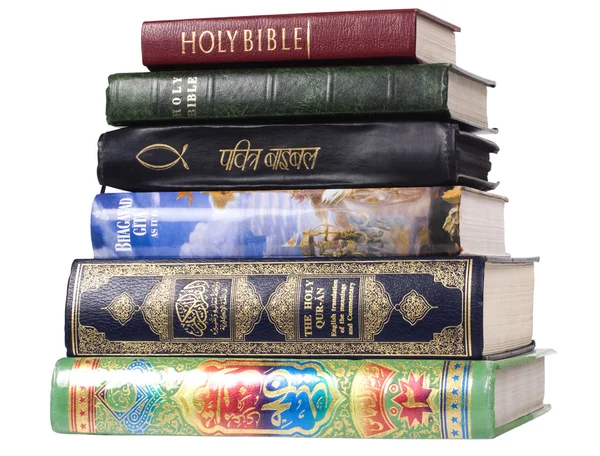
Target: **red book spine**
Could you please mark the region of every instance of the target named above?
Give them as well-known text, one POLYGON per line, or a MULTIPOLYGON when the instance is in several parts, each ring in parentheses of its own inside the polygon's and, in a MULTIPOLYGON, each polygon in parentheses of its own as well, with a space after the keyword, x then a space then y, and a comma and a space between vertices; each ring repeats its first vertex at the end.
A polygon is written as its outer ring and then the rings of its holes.
POLYGON ((417 15, 423 15, 456 31, 456 27, 418 10, 405 10, 362 11, 327 13, 180 20, 145 22, 142 28, 142 49, 143 63, 148 67, 250 62, 321 60, 373 58, 401 58, 416 60, 416 41, 417 15))

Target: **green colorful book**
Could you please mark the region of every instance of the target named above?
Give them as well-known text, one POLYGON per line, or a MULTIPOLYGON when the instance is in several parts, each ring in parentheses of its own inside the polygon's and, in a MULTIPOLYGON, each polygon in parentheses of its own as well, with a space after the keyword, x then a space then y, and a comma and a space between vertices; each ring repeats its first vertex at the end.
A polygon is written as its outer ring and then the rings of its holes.
POLYGON ((544 402, 544 357, 550 351, 535 351, 528 354, 497 361, 377 359, 373 360, 237 359, 165 357, 145 358, 65 358, 57 362, 52 383, 51 418, 53 430, 62 433, 198 435, 273 435, 307 437, 397 438, 443 438, 447 439, 492 438, 539 416, 550 409, 544 402))

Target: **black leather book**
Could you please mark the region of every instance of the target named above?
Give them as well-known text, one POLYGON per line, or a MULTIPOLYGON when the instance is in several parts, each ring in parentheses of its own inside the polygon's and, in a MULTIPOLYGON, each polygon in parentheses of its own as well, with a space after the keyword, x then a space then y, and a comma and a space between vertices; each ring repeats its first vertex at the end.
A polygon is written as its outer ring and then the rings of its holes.
POLYGON ((279 189, 433 186, 463 185, 482 190, 494 189, 496 184, 486 181, 491 168, 489 154, 499 151, 495 143, 472 134, 460 131, 455 123, 423 121, 391 121, 383 122, 251 125, 211 125, 156 127, 130 127, 108 132, 99 137, 98 176, 100 184, 128 191, 163 191, 174 190, 279 189))

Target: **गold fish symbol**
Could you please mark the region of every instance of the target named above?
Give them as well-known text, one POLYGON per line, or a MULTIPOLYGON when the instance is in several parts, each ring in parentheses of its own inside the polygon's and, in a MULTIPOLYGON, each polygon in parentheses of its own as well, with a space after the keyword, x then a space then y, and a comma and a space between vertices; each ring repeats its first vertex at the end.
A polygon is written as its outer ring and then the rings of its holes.
POLYGON ((185 169, 189 171, 189 167, 183 157, 189 144, 185 144, 182 149, 182 152, 180 153, 174 148, 166 144, 154 144, 144 148, 136 155, 136 159, 145 167, 155 170, 165 170, 170 168, 176 165, 180 161, 181 161, 185 169), (140 158, 143 154, 154 149, 159 150, 165 150, 175 155, 177 157, 169 163, 161 165, 155 165, 147 162, 140 158))

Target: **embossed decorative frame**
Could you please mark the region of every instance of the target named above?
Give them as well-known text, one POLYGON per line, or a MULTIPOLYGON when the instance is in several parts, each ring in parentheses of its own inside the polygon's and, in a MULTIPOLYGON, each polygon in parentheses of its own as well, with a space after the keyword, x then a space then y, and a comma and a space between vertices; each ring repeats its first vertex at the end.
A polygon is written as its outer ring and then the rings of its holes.
POLYGON ((440 356, 447 357, 472 357, 471 310, 471 298, 473 260, 468 258, 457 259, 427 260, 316 261, 272 262, 257 262, 191 263, 187 262, 175 263, 162 262, 148 263, 118 262, 96 263, 80 263, 76 269, 72 298, 71 318, 72 352, 76 357, 94 354, 127 356, 156 355, 202 356, 221 355, 226 356, 251 354, 258 357, 287 356, 324 356, 337 357, 360 356, 395 357, 399 356, 424 357, 440 356), (386 274, 428 274, 445 287, 461 290, 462 298, 462 320, 460 325, 446 327, 428 342, 384 342, 376 341, 357 344, 351 342, 311 341, 279 342, 230 342, 116 341, 108 340, 105 334, 90 326, 83 326, 79 320, 79 307, 80 297, 83 292, 94 290, 107 283, 113 276, 150 276, 179 278, 204 277, 246 277, 254 275, 301 276, 347 276, 382 275, 386 274))

